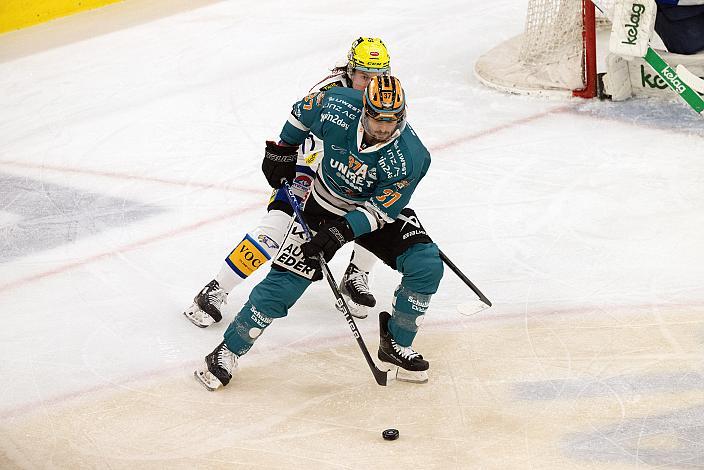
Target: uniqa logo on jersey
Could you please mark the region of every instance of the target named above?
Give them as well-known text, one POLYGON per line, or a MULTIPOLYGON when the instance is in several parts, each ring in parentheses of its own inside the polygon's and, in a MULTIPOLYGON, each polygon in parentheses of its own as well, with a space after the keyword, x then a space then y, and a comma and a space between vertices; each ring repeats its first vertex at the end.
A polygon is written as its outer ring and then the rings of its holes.
POLYGON ((364 187, 370 187, 373 183, 373 178, 366 178, 370 173, 368 165, 358 160, 354 155, 349 154, 347 164, 333 158, 330 159, 330 165, 332 169, 336 171, 335 175, 343 181, 349 186, 358 191, 362 191, 364 187))

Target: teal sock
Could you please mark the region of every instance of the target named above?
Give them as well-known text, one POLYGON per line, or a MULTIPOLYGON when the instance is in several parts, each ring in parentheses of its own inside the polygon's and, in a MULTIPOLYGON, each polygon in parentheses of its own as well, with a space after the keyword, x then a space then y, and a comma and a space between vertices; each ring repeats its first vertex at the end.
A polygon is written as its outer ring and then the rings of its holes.
POLYGON ((423 320, 431 299, 432 295, 419 294, 408 289, 401 284, 396 290, 392 313, 392 317, 389 322, 389 329, 395 341, 400 345, 406 347, 411 345, 423 320))

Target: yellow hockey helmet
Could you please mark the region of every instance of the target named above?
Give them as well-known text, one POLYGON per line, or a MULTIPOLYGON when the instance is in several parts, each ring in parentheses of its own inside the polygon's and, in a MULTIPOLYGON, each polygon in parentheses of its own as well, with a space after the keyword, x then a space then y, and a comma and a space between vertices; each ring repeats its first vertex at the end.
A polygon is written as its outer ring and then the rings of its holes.
POLYGON ((390 71, 390 58, 386 46, 380 38, 367 38, 361 37, 354 41, 348 55, 348 74, 352 74, 355 69, 368 72, 373 72, 386 73, 390 71))

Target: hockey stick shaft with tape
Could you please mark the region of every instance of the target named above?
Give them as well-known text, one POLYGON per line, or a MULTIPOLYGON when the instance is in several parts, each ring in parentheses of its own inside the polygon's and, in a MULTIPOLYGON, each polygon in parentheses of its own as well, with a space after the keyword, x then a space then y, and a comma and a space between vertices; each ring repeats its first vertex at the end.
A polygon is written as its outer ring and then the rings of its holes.
MULTIPOLYGON (((336 298, 336 304, 343 313, 346 320, 372 372, 377 383, 383 386, 387 385, 387 372, 379 369, 373 361, 360 332, 348 307, 337 286, 337 284, 321 252, 318 257, 322 271, 336 298)), ((308 241, 312 238, 312 234, 308 226, 303 217, 300 205, 287 181, 283 178, 282 183, 289 202, 303 230, 308 241)))

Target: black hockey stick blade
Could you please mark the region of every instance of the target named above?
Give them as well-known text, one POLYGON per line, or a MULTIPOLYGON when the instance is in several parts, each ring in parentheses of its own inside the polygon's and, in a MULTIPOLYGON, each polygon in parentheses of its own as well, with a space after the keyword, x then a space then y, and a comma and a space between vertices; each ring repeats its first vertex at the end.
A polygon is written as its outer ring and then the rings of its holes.
POLYGON ((386 386, 388 379, 388 371, 383 371, 378 368, 371 357, 366 345, 350 311, 349 307, 342 296, 331 272, 321 252, 319 260, 327 281, 331 288, 336 299, 336 305, 340 311, 342 311, 345 319, 357 342, 370 368, 377 383, 382 386, 386 386))

